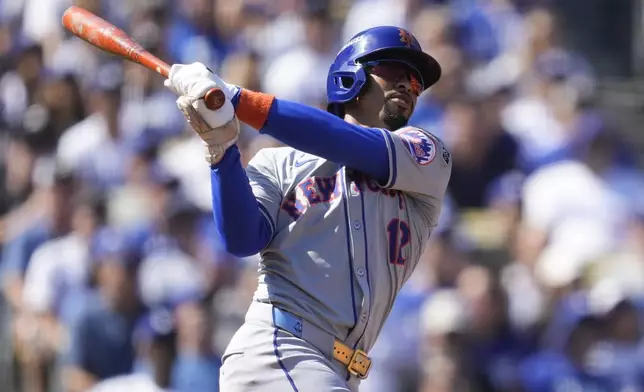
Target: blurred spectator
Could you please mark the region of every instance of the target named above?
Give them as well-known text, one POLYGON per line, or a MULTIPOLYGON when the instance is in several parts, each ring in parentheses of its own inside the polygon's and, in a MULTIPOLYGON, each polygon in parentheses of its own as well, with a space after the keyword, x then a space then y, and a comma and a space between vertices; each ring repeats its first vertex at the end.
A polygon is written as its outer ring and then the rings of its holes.
POLYGON ((615 288, 608 293, 617 292, 619 296, 624 296, 632 298, 640 298, 644 297, 644 245, 644 218, 639 210, 628 224, 623 238, 625 242, 624 246, 620 249, 597 259, 590 263, 586 270, 583 278, 592 286, 599 285, 603 282, 607 282, 615 288))
POLYGON ((467 319, 465 306, 462 300, 454 290, 445 289, 437 292, 426 302, 422 310, 420 323, 422 330, 421 340, 422 368, 423 373, 418 390, 424 392, 439 392, 457 390, 467 390, 474 387, 468 379, 469 369, 464 357, 465 341, 465 331, 467 319))
POLYGON ((304 2, 283 1, 275 4, 264 0, 244 1, 244 14, 246 18, 246 37, 244 37, 251 50, 259 53, 263 71, 267 68, 274 59, 294 47, 298 47, 304 42, 306 37, 303 19, 296 9, 296 5, 304 2))
POLYGON ((91 280, 90 247, 97 228, 105 223, 105 203, 99 196, 91 194, 78 194, 73 201, 74 206, 72 214, 71 231, 65 236, 50 240, 41 245, 34 253, 26 270, 23 294, 23 301, 25 310, 50 317, 60 317, 65 320, 62 313, 68 298, 76 290, 87 286, 91 280))
POLYGON ((641 315, 642 305, 640 301, 620 291, 619 287, 612 286, 608 280, 595 285, 589 293, 591 306, 595 312, 602 316, 601 320, 605 327, 605 341, 597 347, 594 355, 597 372, 609 378, 615 383, 615 387, 624 390, 640 390, 644 382, 644 362, 642 358, 642 346, 644 334, 641 315))
POLYGON ((644 180, 640 172, 614 164, 617 151, 615 135, 605 130, 590 138, 589 147, 581 160, 568 160, 544 167, 528 178, 523 191, 524 210, 522 230, 519 237, 523 260, 529 264, 536 264, 536 275, 547 285, 557 287, 568 285, 578 277, 586 263, 615 250, 623 244, 624 234, 631 217, 635 212, 637 198, 644 186, 644 180))
POLYGON ((105 228, 97 234, 93 248, 93 259, 96 263, 97 291, 96 303, 83 309, 71 331, 70 345, 66 354, 64 381, 66 389, 70 391, 83 391, 92 387, 95 383, 108 378, 133 372, 135 355, 132 345, 133 333, 136 321, 144 311, 137 294, 136 273, 139 261, 133 256, 121 234, 111 229, 105 228))
MULTIPOLYGON (((46 42, 50 45, 50 40, 55 39, 57 35, 61 33, 59 26, 59 21, 60 11, 66 6, 72 5, 74 2, 70 0, 23 0, 23 10, 22 31, 25 36, 32 40, 46 42)), ((90 5, 91 1, 82 1, 83 5, 91 9, 95 9, 90 5)))
POLYGON ((494 0, 490 1, 455 1, 450 3, 450 9, 454 22, 455 38, 458 46, 462 48, 469 62, 476 64, 486 63, 509 51, 520 47, 522 20, 520 16, 516 11, 511 1, 507 0, 494 0))
POLYGON ((84 99, 87 99, 87 90, 94 82, 96 71, 102 63, 106 61, 108 55, 79 39, 70 32, 66 31, 61 41, 55 45, 50 56, 47 56, 45 65, 47 69, 56 74, 67 75, 74 75, 82 89, 84 99), (84 61, 77 61, 80 57, 84 61))
POLYGON ((27 229, 20 228, 20 232, 7 242, 3 251, 2 264, 2 273, 4 294, 12 308, 18 313, 22 308, 22 303, 24 279, 24 274, 35 250, 46 241, 67 234, 71 228, 71 202, 75 189, 75 182, 70 173, 63 170, 56 169, 50 184, 43 184, 44 190, 43 200, 46 204, 44 215, 36 218, 27 229))
POLYGON ((600 324, 597 319, 592 316, 580 316, 570 315, 576 318, 572 323, 571 328, 564 339, 564 345, 559 349, 544 350, 527 359, 522 366, 520 375, 522 379, 523 386, 526 391, 535 392, 559 390, 582 391, 590 390, 605 391, 611 391, 616 390, 608 378, 595 375, 588 366, 588 361, 593 347, 600 341, 601 331, 600 324))
POLYGON ((122 133, 119 122, 119 112, 121 104, 122 67, 117 63, 110 63, 100 68, 95 80, 90 98, 90 110, 92 114, 81 122, 66 130, 61 138, 57 151, 58 159, 66 166, 72 168, 80 178, 94 188, 101 189, 120 184, 123 180, 124 174, 124 148, 121 142, 122 133))
POLYGON ((415 36, 418 40, 420 45, 429 52, 434 53, 440 53, 453 43, 453 27, 448 8, 444 6, 426 6, 418 11, 418 13, 412 15, 413 26, 412 27, 415 36))
POLYGON ((502 120, 504 125, 518 140, 521 145, 525 169, 532 170, 544 164, 572 157, 579 153, 580 144, 588 133, 604 126, 601 118, 585 107, 593 93, 594 83, 591 71, 583 59, 560 49, 554 49, 540 55, 535 62, 534 76, 526 94, 512 102, 504 111, 502 120))
POLYGON ((442 73, 440 82, 432 87, 429 93, 420 96, 414 113, 410 119, 410 123, 431 130, 440 137, 445 137, 441 124, 447 102, 453 97, 463 93, 465 87, 463 82, 465 70, 462 51, 453 44, 453 27, 448 8, 444 7, 426 7, 417 13, 413 20, 413 30, 422 47, 432 53, 441 65, 442 73))
POLYGON ((159 388, 169 388, 171 383, 172 368, 176 355, 177 334, 175 318, 171 311, 162 308, 152 311, 141 321, 134 335, 139 367, 147 370, 150 377, 159 388))
POLYGON ((176 312, 178 335, 177 358, 173 368, 172 377, 172 389, 181 392, 186 391, 219 391, 219 369, 221 365, 221 353, 214 352, 212 343, 213 325, 214 320, 210 319, 199 295, 183 301, 177 305, 176 312))
POLYGON ((125 64, 124 73, 125 87, 123 91, 123 102, 118 121, 122 138, 129 140, 136 138, 145 133, 156 140, 161 140, 178 135, 183 129, 185 120, 182 114, 176 110, 176 96, 162 86, 157 76, 135 63, 125 64))
POLYGON ((137 368, 135 373, 109 378, 98 383, 91 388, 89 392, 116 392, 126 390, 136 392, 160 392, 168 390, 172 369, 172 364, 175 358, 176 332, 174 317, 170 311, 162 307, 149 312, 140 318, 133 333, 133 341, 137 357, 137 368))
POLYGON ((619 301, 613 302, 609 307, 603 306, 585 290, 577 290, 555 302, 553 309, 553 316, 548 328, 547 339, 542 350, 528 358, 522 366, 521 375, 526 391, 567 390, 588 390, 613 391, 630 390, 634 385, 632 381, 633 372, 629 372, 638 362, 631 362, 631 366, 620 369, 624 372, 615 371, 619 366, 615 367, 605 344, 607 338, 611 339, 607 333, 606 315, 619 301))
POLYGON ((541 325, 548 316, 547 312, 548 300, 547 294, 541 284, 534 275, 534 270, 527 265, 518 261, 514 260, 503 267, 500 273, 500 281, 508 295, 508 316, 513 327, 518 331, 529 333, 539 333, 541 325))
POLYGON ((13 57, 15 62, 14 69, 8 72, 4 73, 0 79, 0 93, 2 108, 2 117, 3 123, 11 127, 19 127, 22 125, 23 117, 28 107, 35 103, 35 94, 38 89, 42 74, 43 68, 43 57, 42 46, 36 42, 28 40, 23 38, 18 41, 14 50, 16 52, 13 57))
MULTIPOLYGON (((162 79, 155 74, 133 62, 127 62, 124 66, 123 105, 119 119, 123 137, 130 139, 144 132, 151 133, 156 140, 161 140, 179 134, 183 128, 185 121, 180 112, 176 110, 176 96, 162 85, 162 79)), ((129 21, 133 38, 149 51, 160 58, 168 58, 164 44, 164 26, 168 23, 170 11, 165 0, 151 0, 136 3, 129 21)))
POLYGON ((174 3, 176 15, 171 24, 167 34, 168 52, 175 63, 191 63, 197 61, 207 64, 214 70, 218 70, 228 50, 229 42, 223 40, 220 34, 218 26, 215 22, 215 4, 221 1, 193 0, 181 0, 174 3))
POLYGON ((532 335, 516 329, 511 323, 507 293, 501 283, 497 274, 485 270, 479 267, 471 267, 460 276, 459 289, 468 310, 467 346, 466 350, 471 367, 470 372, 476 385, 488 390, 509 391, 520 391, 520 381, 517 376, 520 363, 533 352, 537 343, 532 335))
POLYGON ((346 43, 357 33, 369 28, 382 25, 391 25, 406 28, 407 20, 407 0, 356 0, 347 13, 342 34, 340 41, 346 43))
POLYGON ((37 157, 37 153, 32 135, 21 133, 10 135, 5 151, 6 163, 1 170, 2 186, 2 192, 0 198, 0 213, 3 217, 1 226, 2 238, 6 241, 10 240, 5 235, 7 228, 10 224, 10 220, 11 213, 17 216, 16 211, 25 203, 33 191, 34 185, 32 181, 32 176, 37 157))
POLYGON ((121 228, 134 238, 131 239, 142 246, 147 236, 160 225, 164 215, 164 211, 170 203, 183 196, 178 190, 179 184, 177 179, 161 167, 157 161, 160 147, 154 134, 144 132, 128 143, 124 149, 128 155, 128 159, 124 164, 124 182, 109 189, 108 218, 110 225, 121 228))
POLYGON ((527 44, 521 48, 522 52, 523 71, 529 73, 533 68, 534 64, 539 56, 553 49, 557 49, 562 44, 561 29, 556 17, 550 9, 537 5, 524 16, 525 31, 524 38, 527 44))
POLYGON ((197 259, 197 246, 196 239, 197 221, 200 216, 197 209, 181 206, 170 206, 176 210, 167 212, 164 232, 168 246, 161 248, 154 249, 142 260, 139 272, 139 284, 143 301, 148 307, 154 307, 169 303, 173 297, 195 292, 202 295, 206 295, 206 266, 200 264, 197 259))
POLYGON ((42 103, 49 113, 51 123, 52 131, 55 135, 57 141, 65 130, 84 119, 86 114, 85 111, 85 104, 79 84, 75 75, 71 73, 65 72, 50 71, 43 87, 41 97, 42 103))
POLYGON ((504 99, 499 97, 471 98, 459 98, 450 101, 446 109, 444 121, 444 139, 452 154, 453 164, 452 174, 448 190, 459 208, 479 208, 493 205, 491 198, 492 185, 503 177, 518 169, 519 153, 519 148, 516 140, 503 129, 498 119, 501 105, 495 102, 504 99))
POLYGON ((210 174, 208 165, 203 166, 203 145, 200 138, 186 130, 182 136, 166 144, 163 149, 159 151, 159 165, 171 175, 178 179, 182 192, 190 202, 204 210, 211 210, 210 174))
POLYGON ((103 222, 105 211, 101 201, 86 197, 79 198, 74 203, 72 215, 71 232, 65 236, 47 241, 37 248, 30 260, 25 275, 22 301, 23 309, 16 319, 17 327, 16 343, 20 352, 24 389, 47 391, 47 378, 43 376, 63 347, 65 339, 65 328, 69 327, 79 304, 77 299, 72 297, 78 294, 89 282, 90 275, 89 254, 89 246, 96 227, 103 222))
POLYGON ((301 45, 291 49, 275 59, 267 69, 262 90, 286 99, 326 109, 326 76, 328 68, 333 61, 335 54, 331 45, 333 36, 329 33, 329 26, 333 24, 327 9, 320 5, 307 7, 303 22, 305 39, 301 45))

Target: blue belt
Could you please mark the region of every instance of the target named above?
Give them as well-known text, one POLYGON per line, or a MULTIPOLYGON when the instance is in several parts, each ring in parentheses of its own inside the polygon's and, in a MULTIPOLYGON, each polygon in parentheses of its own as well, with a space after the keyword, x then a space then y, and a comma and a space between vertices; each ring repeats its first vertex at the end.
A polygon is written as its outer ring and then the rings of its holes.
MULTIPOLYGON (((337 360, 347 367, 348 372, 361 379, 366 378, 371 367, 372 362, 365 351, 357 349, 353 349, 337 339, 330 337, 333 341, 333 358, 337 360)), ((305 329, 305 321, 300 317, 276 307, 272 305, 272 317, 274 326, 288 332, 297 337, 306 340, 310 340, 302 337, 305 329)), ((316 345, 314 341, 309 343, 316 345)))

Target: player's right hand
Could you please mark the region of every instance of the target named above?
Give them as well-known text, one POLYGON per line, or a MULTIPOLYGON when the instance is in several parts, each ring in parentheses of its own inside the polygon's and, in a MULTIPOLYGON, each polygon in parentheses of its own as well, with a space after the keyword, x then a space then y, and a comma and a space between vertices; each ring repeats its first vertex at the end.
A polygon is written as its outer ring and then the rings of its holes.
POLYGON ((163 84, 178 95, 188 95, 203 98, 208 91, 215 87, 219 87, 230 101, 238 91, 239 87, 225 82, 221 78, 202 63, 197 62, 190 64, 175 64, 171 67, 168 78, 163 84))

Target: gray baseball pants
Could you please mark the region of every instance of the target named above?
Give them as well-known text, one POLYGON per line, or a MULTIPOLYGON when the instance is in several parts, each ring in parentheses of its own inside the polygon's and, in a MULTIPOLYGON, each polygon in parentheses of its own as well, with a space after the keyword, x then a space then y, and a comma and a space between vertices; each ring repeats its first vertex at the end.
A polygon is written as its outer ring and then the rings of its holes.
POLYGON ((223 357, 223 363, 220 373, 220 391, 225 392, 266 392, 270 391, 315 392, 323 391, 344 392, 357 392, 360 380, 354 376, 348 377, 348 372, 344 366, 332 357, 333 337, 307 322, 285 326, 290 320, 280 317, 279 309, 274 308, 271 304, 253 302, 248 311, 245 322, 231 340, 223 357), (294 331, 299 337, 289 331, 294 331))

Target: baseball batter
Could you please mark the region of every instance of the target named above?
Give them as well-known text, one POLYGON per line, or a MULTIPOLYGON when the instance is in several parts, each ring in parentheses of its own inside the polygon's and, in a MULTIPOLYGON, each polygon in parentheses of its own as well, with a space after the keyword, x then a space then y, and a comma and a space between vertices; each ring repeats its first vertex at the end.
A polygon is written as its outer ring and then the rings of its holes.
POLYGON ((367 376, 371 363, 368 352, 374 344, 399 290, 413 271, 437 221, 451 171, 451 157, 440 140, 427 131, 406 125, 420 94, 439 80, 441 68, 434 58, 423 52, 416 39, 407 30, 387 25, 360 32, 341 49, 329 70, 327 86, 328 112, 228 84, 201 64, 173 65, 165 85, 180 95, 177 104, 206 145, 206 159, 211 165, 211 180, 214 217, 220 239, 229 252, 240 257, 261 253, 259 284, 243 324, 224 353, 220 381, 222 392, 272 391, 357 391, 360 380, 367 376), (239 131, 238 120, 290 146, 260 150, 244 171, 236 143, 239 131), (207 110, 201 97, 214 86, 222 89, 228 99, 218 111, 207 110))

